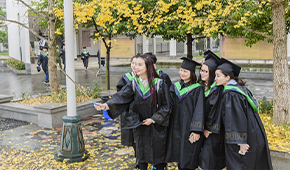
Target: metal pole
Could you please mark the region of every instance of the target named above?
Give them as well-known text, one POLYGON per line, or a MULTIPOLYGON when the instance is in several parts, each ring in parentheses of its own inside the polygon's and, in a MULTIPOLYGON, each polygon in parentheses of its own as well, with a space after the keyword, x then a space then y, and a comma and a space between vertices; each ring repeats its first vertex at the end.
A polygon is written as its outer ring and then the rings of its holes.
POLYGON ((62 161, 66 159, 70 162, 77 162, 86 160, 90 156, 85 148, 85 145, 83 137, 81 121, 81 116, 76 114, 76 105, 75 84, 69 79, 71 78, 74 82, 75 80, 74 53, 74 44, 75 38, 74 40, 73 21, 73 7, 72 0, 64 0, 64 16, 65 30, 66 54, 66 72, 68 76, 66 77, 67 95, 67 115, 62 118, 63 122, 63 126, 60 146, 60 150, 56 156, 57 161, 62 161))
MULTIPOLYGON (((65 0, 64 3, 64 17, 65 29, 66 57, 66 61, 65 59, 66 65, 66 72, 75 82, 75 75, 74 56, 74 41, 73 22, 73 5, 72 0, 65 0)), ((67 116, 70 117, 76 116, 76 104, 75 91, 75 87, 74 83, 69 80, 67 76, 66 78, 67 96, 67 116)))

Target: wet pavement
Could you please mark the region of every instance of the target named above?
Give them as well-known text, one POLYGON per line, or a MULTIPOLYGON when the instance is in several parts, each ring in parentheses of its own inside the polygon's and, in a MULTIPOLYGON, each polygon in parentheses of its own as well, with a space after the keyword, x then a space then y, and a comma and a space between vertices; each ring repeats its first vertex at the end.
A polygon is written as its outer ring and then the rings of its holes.
MULTIPOLYGON (((43 83, 45 76, 43 72, 37 73, 30 75, 17 75, 11 72, 0 72, 0 79, 1 83, 0 94, 5 95, 12 95, 16 98, 23 97, 28 97, 31 95, 36 95, 41 93, 49 92, 47 86, 43 83)), ((246 85, 249 89, 253 91, 253 93, 260 102, 264 96, 269 100, 273 100, 273 81, 265 80, 245 79, 246 85)), ((95 76, 99 68, 93 68, 86 71, 82 69, 77 69, 75 72, 75 79, 77 84, 81 84, 83 86, 92 88, 94 80, 98 81, 102 88, 106 88, 106 82, 105 75, 95 76)), ((110 71, 110 77, 111 89, 115 89, 116 85, 123 74, 127 72, 128 68, 118 68, 118 71, 110 71)), ((173 82, 175 82, 179 80, 178 70, 174 71, 171 69, 164 69, 165 73, 167 71, 173 82)), ((66 79, 64 74, 58 70, 58 74, 59 80, 60 85, 65 86, 66 79)))

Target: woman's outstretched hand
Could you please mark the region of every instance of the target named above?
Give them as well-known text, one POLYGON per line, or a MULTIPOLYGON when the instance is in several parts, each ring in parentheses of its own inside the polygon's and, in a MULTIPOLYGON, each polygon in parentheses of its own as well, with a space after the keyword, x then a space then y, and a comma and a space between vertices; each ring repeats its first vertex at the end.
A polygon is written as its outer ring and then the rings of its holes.
POLYGON ((94 103, 94 108, 95 106, 96 110, 101 111, 101 110, 105 110, 106 106, 105 108, 105 104, 98 103, 94 103))

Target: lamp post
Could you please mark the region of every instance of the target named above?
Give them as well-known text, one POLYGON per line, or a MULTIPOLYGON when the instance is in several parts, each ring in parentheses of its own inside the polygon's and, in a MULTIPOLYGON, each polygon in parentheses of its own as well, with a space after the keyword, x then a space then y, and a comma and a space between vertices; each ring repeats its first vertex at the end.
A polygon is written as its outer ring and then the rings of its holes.
MULTIPOLYGON (((76 114, 76 104, 75 87, 74 83, 70 81, 71 80, 66 76, 67 98, 67 115, 62 118, 63 122, 63 126, 62 133, 61 137, 60 150, 56 156, 56 160, 62 161, 65 159, 69 162, 76 162, 83 161, 89 157, 88 153, 85 147, 82 131, 82 126, 80 122, 81 116, 76 114)), ((64 0, 64 15, 65 31, 65 35, 66 49, 68 49, 66 52, 66 72, 74 81, 75 79, 74 54, 74 42, 73 19, 73 5, 72 0, 64 0)))

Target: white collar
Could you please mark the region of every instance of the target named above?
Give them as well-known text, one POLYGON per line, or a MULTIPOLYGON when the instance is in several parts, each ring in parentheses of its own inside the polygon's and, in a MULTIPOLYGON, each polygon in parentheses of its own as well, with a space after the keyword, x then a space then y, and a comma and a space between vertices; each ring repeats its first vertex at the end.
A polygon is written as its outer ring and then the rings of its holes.
POLYGON ((226 84, 229 85, 236 85, 237 83, 237 81, 233 79, 232 79, 226 84))

